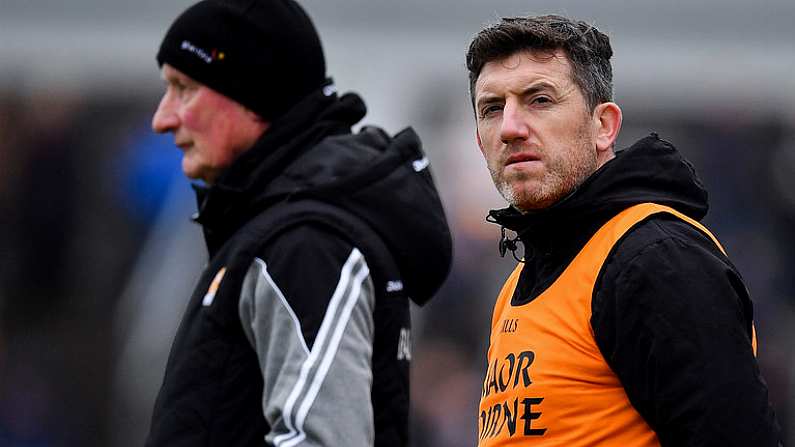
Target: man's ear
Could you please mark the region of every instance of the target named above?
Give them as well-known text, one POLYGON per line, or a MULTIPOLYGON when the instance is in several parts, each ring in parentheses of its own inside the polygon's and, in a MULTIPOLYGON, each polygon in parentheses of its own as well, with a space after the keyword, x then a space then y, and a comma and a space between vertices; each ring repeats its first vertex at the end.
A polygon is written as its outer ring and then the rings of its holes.
POLYGON ((605 102, 596 107, 593 114, 594 124, 596 128, 595 139, 598 158, 606 157, 611 158, 612 150, 620 130, 622 122, 622 112, 619 106, 612 102, 605 102))

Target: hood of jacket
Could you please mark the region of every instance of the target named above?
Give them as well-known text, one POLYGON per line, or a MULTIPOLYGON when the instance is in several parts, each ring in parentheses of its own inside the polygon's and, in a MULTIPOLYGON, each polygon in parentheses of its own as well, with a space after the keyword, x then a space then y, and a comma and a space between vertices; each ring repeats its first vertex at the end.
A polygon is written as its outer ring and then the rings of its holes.
POLYGON ((196 188, 200 205, 196 221, 202 225, 211 254, 243 224, 266 209, 282 202, 304 198, 318 199, 340 207, 362 219, 379 235, 394 257, 409 295, 419 305, 432 297, 448 274, 452 257, 452 242, 445 214, 417 135, 410 127, 392 137, 376 127, 365 127, 354 135, 350 128, 364 116, 367 108, 356 94, 326 96, 319 91, 276 122, 250 150, 246 152, 210 188, 196 188))
POLYGON ((487 220, 498 224, 517 233, 527 249, 548 252, 561 242, 560 238, 582 235, 579 239, 590 237, 602 224, 621 211, 636 204, 651 202, 671 207, 697 220, 701 220, 706 214, 708 209, 707 192, 691 164, 668 142, 659 138, 656 134, 651 134, 624 150, 617 152, 615 157, 600 168, 570 194, 558 202, 546 209, 522 213, 512 207, 490 211, 487 220))

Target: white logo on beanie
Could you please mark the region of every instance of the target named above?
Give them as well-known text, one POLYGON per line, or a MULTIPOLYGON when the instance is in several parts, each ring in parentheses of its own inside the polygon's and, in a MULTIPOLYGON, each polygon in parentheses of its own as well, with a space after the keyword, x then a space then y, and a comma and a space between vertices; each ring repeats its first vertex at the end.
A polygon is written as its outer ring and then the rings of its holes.
MULTIPOLYGON (((194 45, 187 40, 183 40, 181 44, 181 49, 189 52, 197 56, 201 59, 208 64, 212 63, 216 56, 216 50, 212 50, 212 55, 206 51, 194 45)), ((220 58, 223 59, 223 53, 220 53, 220 58)))

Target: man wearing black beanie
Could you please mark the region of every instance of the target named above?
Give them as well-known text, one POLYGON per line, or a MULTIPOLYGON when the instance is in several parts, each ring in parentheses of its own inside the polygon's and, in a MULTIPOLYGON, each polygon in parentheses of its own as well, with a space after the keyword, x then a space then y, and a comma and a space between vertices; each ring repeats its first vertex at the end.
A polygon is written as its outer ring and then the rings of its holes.
POLYGON ((204 181, 195 187, 200 208, 194 219, 202 226, 209 253, 208 264, 194 291, 173 344, 152 420, 147 446, 242 445, 307 446, 407 446, 410 344, 409 298, 420 305, 431 298, 447 275, 451 259, 451 238, 444 213, 417 135, 409 128, 392 137, 372 126, 352 134, 351 127, 367 113, 362 101, 355 93, 339 96, 325 73, 325 62, 319 38, 308 16, 294 0, 204 0, 187 9, 169 28, 157 55, 167 89, 152 120, 154 131, 174 133, 175 143, 184 153, 182 167, 187 177, 204 181))

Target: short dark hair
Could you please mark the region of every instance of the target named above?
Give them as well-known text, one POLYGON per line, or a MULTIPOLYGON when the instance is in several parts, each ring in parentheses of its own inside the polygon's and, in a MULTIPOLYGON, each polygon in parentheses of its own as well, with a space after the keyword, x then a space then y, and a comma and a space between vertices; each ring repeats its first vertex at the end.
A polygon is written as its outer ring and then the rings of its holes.
POLYGON ((499 23, 489 26, 479 32, 472 41, 466 55, 466 60, 469 77, 470 96, 474 107, 475 84, 485 63, 505 58, 522 51, 546 51, 550 52, 560 49, 566 53, 571 64, 572 78, 581 91, 591 111, 600 103, 611 101, 613 96, 611 57, 613 53, 608 36, 601 32, 593 26, 582 21, 576 21, 557 15, 502 18, 499 23))

